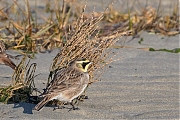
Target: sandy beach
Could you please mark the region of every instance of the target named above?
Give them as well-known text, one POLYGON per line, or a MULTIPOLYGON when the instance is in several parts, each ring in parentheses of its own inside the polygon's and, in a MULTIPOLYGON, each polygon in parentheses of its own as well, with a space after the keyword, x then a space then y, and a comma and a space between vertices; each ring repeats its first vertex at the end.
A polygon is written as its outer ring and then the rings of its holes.
MULTIPOLYGON (((45 120, 62 119, 92 119, 90 120, 99 119, 129 119, 143 119, 154 120, 158 119, 173 120, 179 120, 179 109, 179 54, 162 51, 148 51, 147 48, 162 49, 166 49, 170 50, 178 48, 180 47, 179 39, 179 35, 169 37, 161 35, 152 34, 145 32, 141 32, 140 38, 135 38, 131 42, 132 36, 128 37, 124 45, 124 48, 119 48, 122 44, 122 38, 114 45, 109 49, 112 49, 112 55, 116 54, 113 62, 107 66, 107 69, 102 76, 99 81, 94 83, 89 86, 86 92, 88 98, 78 104, 79 110, 75 110, 69 111, 70 105, 67 105, 65 109, 60 109, 53 111, 53 107, 46 106, 40 111, 32 110, 36 104, 28 103, 25 102, 9 104, 0 103, 0 120, 9 120, 22 119, 26 120, 33 119, 45 120), (143 41, 139 42, 142 37, 143 41)), ((49 73, 49 69, 53 59, 60 50, 57 48, 51 52, 35 54, 35 58, 31 60, 31 63, 37 63, 36 74, 40 74, 35 79, 36 86, 39 90, 43 91, 47 82, 49 73)), ((0 86, 7 86, 11 84, 13 71, 10 67, 4 65, 0 65, 0 86)), ((93 0, 88 5, 87 10, 92 12, 94 6, 98 2, 93 0)), ((45 4, 41 0, 37 0, 39 12, 45 4)), ((7 53, 13 55, 18 55, 19 53, 13 50, 7 50, 7 53)), ((169 0, 163 0, 162 5, 169 8, 169 0)), ((170 13, 169 9, 162 9, 161 7, 162 13, 170 13)), ((158 4, 154 2, 148 4, 153 5, 157 8, 158 4)), ((21 61, 19 60, 12 60, 17 64, 21 61)), ((97 7, 96 11, 101 11, 102 8, 97 7)), ((125 4, 125 3, 119 0, 118 3, 125 4)), ((109 1, 107 0, 104 5, 105 7, 109 1)), ((23 5, 22 1, 17 1, 22 5, 23 5)), ((117 3, 114 7, 119 7, 117 3)), ((34 2, 29 4, 33 6, 34 2)), ((142 5, 146 5, 145 1, 142 5)), ((99 3, 100 7, 103 4, 99 3)))
MULTIPOLYGON (((117 55, 115 58, 115 62, 111 63, 101 78, 101 81, 93 83, 87 90, 86 95, 88 95, 89 99, 87 99, 83 102, 80 102, 78 106, 81 110, 77 110, 68 112, 69 109, 61 109, 53 111, 53 107, 45 107, 39 112, 32 110, 35 104, 26 103, 22 102, 23 103, 6 104, 0 103, 0 119, 179 119, 179 54, 165 52, 159 51, 152 52, 136 48, 143 48, 152 47, 156 49, 163 48, 170 49, 179 48, 179 35, 171 37, 166 37, 158 35, 150 34, 143 32, 140 36, 145 40, 140 44, 138 43, 139 37, 130 42, 126 42, 125 46, 131 46, 131 48, 113 48, 113 50, 117 55)), ((50 53, 42 53, 36 54, 35 59, 31 60, 31 62, 36 62, 38 66, 36 72, 36 74, 42 73, 36 78, 36 87, 42 90, 45 86, 49 72, 49 67, 53 59, 59 50, 55 49, 50 53)), ((9 67, 1 65, 0 73, 1 85, 8 85, 11 81, 11 75, 13 72, 9 67)), ((16 53, 13 51, 6 51, 10 54, 16 53)), ((116 46, 120 45, 120 43, 116 43, 116 46)), ((18 60, 13 62, 18 63, 18 60)), ((69 108, 72 106, 66 106, 69 108)), ((131 37, 128 38, 130 41, 131 37)))

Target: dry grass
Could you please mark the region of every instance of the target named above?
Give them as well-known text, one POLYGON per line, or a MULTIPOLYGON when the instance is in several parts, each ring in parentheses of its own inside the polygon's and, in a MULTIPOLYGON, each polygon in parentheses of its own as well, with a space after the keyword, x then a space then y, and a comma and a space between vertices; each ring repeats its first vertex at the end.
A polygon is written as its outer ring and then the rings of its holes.
POLYGON ((12 102, 27 101, 31 95, 35 87, 34 78, 36 77, 35 73, 36 65, 37 67, 36 63, 32 63, 31 65, 29 60, 28 62, 26 61, 27 57, 25 55, 24 57, 17 67, 17 68, 14 73, 12 77, 12 84, 10 86, 3 88, 0 89, 0 101, 3 102, 8 103, 12 102))
MULTIPOLYGON (((84 19, 84 14, 82 14, 82 16, 77 21, 77 22, 74 27, 69 33, 71 34, 69 40, 66 40, 67 42, 61 49, 60 51, 54 59, 51 67, 51 71, 53 71, 60 68, 64 66, 67 66, 69 62, 78 58, 86 58, 93 62, 89 70, 90 75, 93 76, 94 72, 98 69, 102 69, 105 65, 109 64, 112 60, 110 57, 108 61, 107 58, 110 53, 110 51, 108 51, 108 48, 118 40, 119 38, 120 37, 127 34, 129 32, 127 31, 119 32, 115 31, 108 35, 103 37, 99 35, 98 26, 97 27, 98 23, 102 20, 104 14, 103 14, 97 18, 94 17, 92 13, 92 17, 88 19, 84 19)), ((51 77, 52 73, 51 75, 50 73, 50 79, 51 77)))
MULTIPOLYGON (((4 34, 0 36, 0 39, 4 41, 10 48, 19 50, 21 54, 30 53, 45 52, 46 50, 51 51, 55 47, 62 47, 71 36, 68 35, 69 29, 73 27, 77 20, 81 15, 83 9, 76 1, 72 0, 65 1, 63 0, 61 4, 62 6, 58 6, 59 2, 56 0, 52 2, 47 2, 46 10, 49 16, 44 16, 35 8, 35 16, 30 12, 31 8, 28 0, 25 0, 25 6, 27 9, 23 8, 14 0, 11 6, 0 9, 0 15, 2 20, 10 21, 9 24, 1 28, 0 27, 0 31, 6 30, 9 34, 4 34), (39 24, 37 22, 37 16, 40 16, 45 23, 39 24), (17 16, 16 20, 11 19, 11 12, 17 16), (18 11, 13 13, 12 11, 18 11), (51 5, 54 4, 54 6, 51 5)), ((97 24, 100 24, 100 28, 98 28, 100 36, 106 36, 111 33, 115 31, 122 32, 130 30, 132 32, 128 35, 132 35, 136 37, 138 33, 144 30, 169 36, 179 34, 179 23, 178 4, 172 6, 173 11, 170 15, 166 15, 162 16, 160 10, 161 4, 161 0, 160 0, 158 8, 154 8, 150 6, 139 9, 137 8, 132 11, 133 6, 129 8, 127 13, 123 13, 118 11, 113 8, 113 4, 109 7, 109 11, 106 11, 102 20, 97 24)), ((102 13, 93 12, 95 17, 101 17, 102 13)), ((139 6, 143 6, 137 0, 133 0, 134 4, 139 4, 139 6)), ((85 14, 84 17, 89 19, 90 14, 85 14)))
MULTIPOLYGON (((179 26, 179 20, 178 5, 178 1, 176 1, 173 5, 173 10, 171 14, 167 15, 162 15, 161 11, 160 13, 161 3, 162 1, 160 0, 157 8, 151 7, 153 6, 149 6, 142 8, 134 8, 136 9, 132 11, 132 9, 135 5, 137 1, 138 6, 142 6, 138 1, 134 0, 132 8, 127 8, 130 10, 126 13, 122 13, 116 10, 111 6, 110 9, 110 11, 106 13, 104 19, 101 21, 104 21, 108 23, 108 25, 106 26, 102 26, 101 30, 102 30, 104 34, 102 35, 106 35, 106 33, 108 33, 117 30, 115 31, 128 30, 132 30, 132 33, 129 35, 133 35, 135 37, 142 31, 148 31, 150 32, 162 34, 167 36, 171 36, 176 35, 180 33, 179 26)), ((99 16, 100 13, 96 13, 96 16, 99 16)))
MULTIPOLYGON (((8 20, 9 21, 9 25, 2 28, 0 29, 8 31, 8 35, 4 34, 4 35, 0 37, 3 41, 7 43, 8 46, 14 49, 20 50, 21 54, 30 53, 43 52, 46 50, 51 50, 55 47, 62 47, 64 41, 63 38, 67 28, 70 24, 72 18, 70 12, 71 14, 72 10, 68 3, 63 2, 62 5, 62 9, 58 6, 56 6, 51 10, 49 18, 42 16, 40 12, 36 10, 36 14, 37 14, 45 21, 45 23, 37 25, 37 16, 34 18, 31 12, 30 13, 31 9, 29 5, 29 1, 25 0, 25 5, 26 9, 25 10, 18 5, 17 1, 14 0, 14 2, 11 7, 12 10, 14 6, 15 6, 17 10, 15 11, 19 10, 18 13, 14 13, 18 15, 18 19, 19 18, 23 19, 18 21, 14 21, 9 17, 9 13, 6 13, 5 10, 0 9, 0 13, 3 18, 8 20)), ((57 1, 53 1, 55 5, 58 5, 57 1)))

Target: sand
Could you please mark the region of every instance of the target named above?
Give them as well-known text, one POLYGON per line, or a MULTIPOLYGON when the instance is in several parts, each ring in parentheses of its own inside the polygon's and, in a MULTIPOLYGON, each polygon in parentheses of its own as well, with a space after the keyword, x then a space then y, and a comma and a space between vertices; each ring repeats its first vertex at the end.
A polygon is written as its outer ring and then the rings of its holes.
MULTIPOLYGON (((89 99, 87 99, 83 102, 80 102, 78 106, 81 110, 70 111, 66 108, 53 111, 53 107, 45 107, 40 111, 35 111, 31 109, 36 105, 32 104, 23 102, 22 103, 6 104, 0 103, 0 119, 179 119, 179 54, 164 52, 160 51, 152 52, 136 48, 143 48, 152 47, 157 49, 161 48, 172 49, 179 47, 179 35, 171 37, 166 37, 158 35, 149 34, 144 32, 140 35, 144 40, 141 45, 137 42, 141 39, 137 38, 130 42, 126 42, 125 46, 131 46, 131 48, 123 48, 119 49, 111 48, 117 54, 115 58, 115 62, 111 63, 101 78, 101 81, 93 83, 87 90, 86 95, 88 95, 89 99)), ((50 53, 43 53, 36 54, 36 58, 30 62, 36 62, 38 66, 36 74, 42 73, 36 78, 36 87, 42 90, 45 86, 49 72, 49 67, 53 59, 59 50, 56 49, 50 53)), ((1 85, 8 85, 11 81, 11 75, 13 72, 10 67, 5 66, 1 65, 0 73, 1 85)), ((7 51, 9 53, 13 55, 14 51, 7 51)), ((120 43, 116 43, 116 46, 120 45, 120 43)), ((127 39, 130 40, 131 36, 127 39)), ((16 60, 15 63, 19 63, 16 60)), ((69 108, 72 106, 66 106, 69 108)))
MULTIPOLYGON (((116 48, 111 48, 116 55, 115 61, 110 64, 101 78, 101 81, 93 83, 87 90, 86 94, 90 98, 83 101, 85 102, 80 102, 78 106, 81 110, 70 111, 66 108, 53 111, 53 107, 44 107, 40 112, 32 110, 35 104, 27 103, 23 102, 19 103, 9 104, 0 103, 0 120, 19 119, 48 119, 46 120, 55 119, 174 119, 179 119, 179 54, 171 53, 160 51, 152 52, 147 50, 146 48, 152 47, 156 49, 172 49, 179 48, 179 35, 171 37, 167 37, 160 35, 156 35, 143 32, 140 37, 144 39, 140 45, 138 42, 141 38, 137 38, 130 42, 125 43, 126 48, 118 48, 118 46, 122 44, 119 42, 116 43, 116 48), (145 49, 138 49, 143 48, 145 49)), ((30 61, 37 63, 37 67, 36 74, 41 74, 35 79, 36 83, 36 87, 41 90, 45 87, 49 73, 49 67, 59 50, 58 48, 49 53, 39 53, 35 55, 35 59, 30 61)), ((0 64, 0 86, 6 86, 10 84, 13 70, 9 67, 0 64)), ((171 13, 168 9, 170 4, 168 0, 163 0, 162 4, 164 5, 166 9, 161 8, 162 11, 166 13, 171 13)), ((89 8, 87 6, 87 11, 92 11, 93 6, 97 4, 97 1, 88 2, 89 8)), ((38 0, 37 4, 41 10, 41 5, 45 6, 45 3, 38 0)), ((14 55, 18 54, 16 51, 8 50, 7 53, 14 55)), ((157 9, 158 4, 154 2, 149 2, 149 4, 154 4, 157 9)), ((121 1, 116 1, 120 4, 127 4, 121 1)), ((17 65, 20 61, 13 60, 17 65)), ((102 10, 102 8, 97 7, 96 10, 102 10)), ((129 36, 127 41, 132 39, 129 36)), ((36 3, 29 3, 33 5, 36 3)), ((116 7, 119 4, 115 4, 116 7)), ((69 108, 72 106, 66 106, 69 108)), ((108 3, 108 0, 105 2, 108 3)), ((144 1, 143 5, 145 5, 144 1)))

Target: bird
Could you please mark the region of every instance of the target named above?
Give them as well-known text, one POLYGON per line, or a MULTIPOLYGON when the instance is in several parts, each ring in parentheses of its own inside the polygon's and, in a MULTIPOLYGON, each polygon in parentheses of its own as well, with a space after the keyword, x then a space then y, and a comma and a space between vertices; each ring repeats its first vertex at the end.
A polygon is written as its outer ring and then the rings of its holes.
POLYGON ((58 100, 62 102, 66 102, 71 104, 73 110, 79 109, 80 108, 75 108, 73 101, 76 98, 82 94, 85 90, 88 85, 89 81, 89 77, 88 70, 89 66, 92 62, 91 63, 88 59, 82 58, 81 59, 77 59, 71 62, 70 63, 67 67, 64 67, 58 70, 55 74, 53 79, 49 84, 44 92, 41 96, 43 96, 43 99, 35 106, 33 110, 35 110, 39 111, 50 101, 54 100, 58 100))
POLYGON ((4 43, 1 41, 0 42, 0 64, 4 64, 10 67, 14 70, 16 69, 16 66, 13 61, 9 59, 9 57, 13 58, 13 56, 6 54, 6 52, 4 51, 6 51, 4 43))

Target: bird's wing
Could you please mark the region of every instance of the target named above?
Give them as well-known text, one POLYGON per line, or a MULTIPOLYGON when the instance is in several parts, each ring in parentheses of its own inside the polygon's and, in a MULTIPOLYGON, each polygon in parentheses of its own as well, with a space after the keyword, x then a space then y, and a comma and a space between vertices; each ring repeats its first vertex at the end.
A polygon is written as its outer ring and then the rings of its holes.
POLYGON ((78 84, 81 84, 80 81, 84 76, 84 74, 81 74, 83 73, 77 71, 74 69, 64 69, 59 71, 58 71, 54 78, 50 83, 48 87, 46 92, 45 93, 46 95, 55 94, 65 90, 66 89, 71 88, 75 86, 77 87, 78 84), (77 73, 75 74, 72 73, 77 73))

